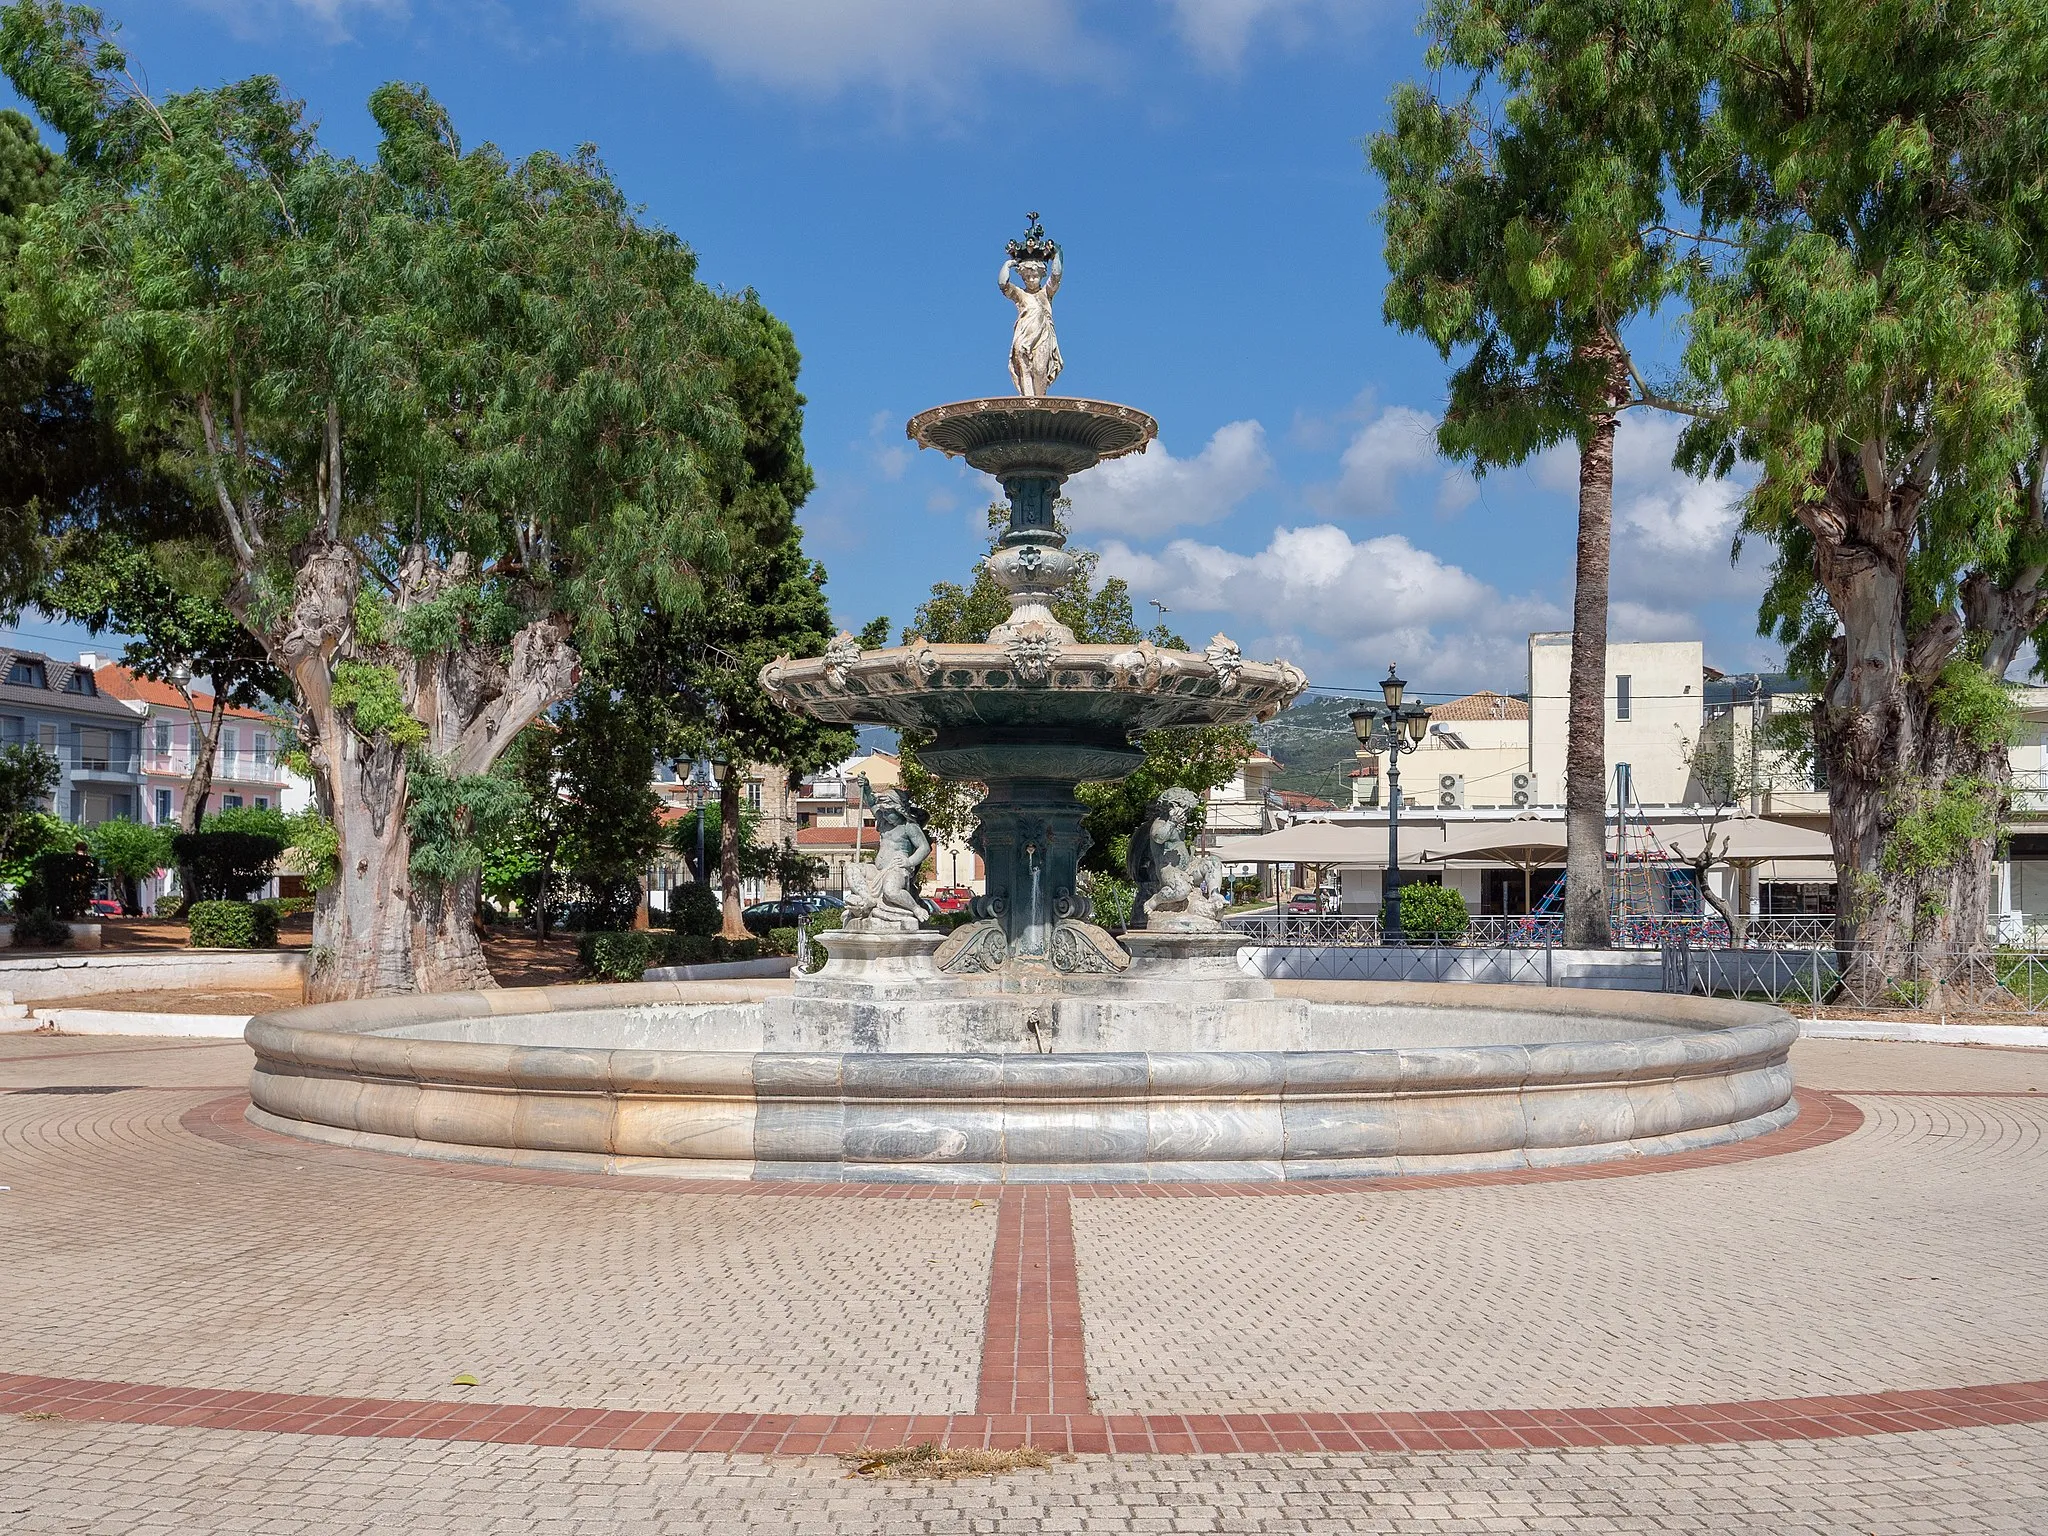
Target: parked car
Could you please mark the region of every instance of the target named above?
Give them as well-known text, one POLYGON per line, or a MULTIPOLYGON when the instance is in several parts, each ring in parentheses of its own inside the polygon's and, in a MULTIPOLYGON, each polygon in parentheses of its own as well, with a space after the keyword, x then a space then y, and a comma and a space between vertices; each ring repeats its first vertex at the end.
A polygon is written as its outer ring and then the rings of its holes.
POLYGON ((1322 902, 1319 894, 1314 892, 1306 892, 1293 895, 1288 898, 1285 905, 1285 911, 1291 914, 1320 914, 1323 910, 1322 902))
POLYGON ((123 916, 123 908, 119 901, 106 898, 94 898, 89 905, 89 916, 95 918, 118 917, 123 916))
POLYGON ((926 901, 936 912, 950 914, 962 911, 973 901, 974 893, 970 887, 962 886, 937 887, 925 896, 926 901))
POLYGON ((782 898, 750 905, 742 911, 743 922, 750 932, 764 935, 776 927, 796 927, 800 919, 827 909, 843 909, 845 903, 838 897, 822 893, 782 898))

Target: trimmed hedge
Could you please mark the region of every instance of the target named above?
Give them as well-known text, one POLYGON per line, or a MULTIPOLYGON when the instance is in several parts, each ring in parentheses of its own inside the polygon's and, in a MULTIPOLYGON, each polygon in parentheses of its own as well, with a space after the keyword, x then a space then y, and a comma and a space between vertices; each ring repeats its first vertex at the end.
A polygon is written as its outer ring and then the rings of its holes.
POLYGON ((18 905, 26 911, 42 912, 64 921, 81 921, 89 910, 98 877, 98 865, 90 855, 63 850, 43 853, 34 860, 30 877, 24 885, 18 905))
POLYGON ((578 956, 586 972, 605 980, 637 981, 650 968, 755 960, 770 952, 760 939, 729 941, 717 937, 655 929, 643 930, 587 932, 578 939, 578 956))
POLYGON ((1425 942, 1452 942, 1464 935, 1469 927, 1469 914, 1463 895, 1454 888, 1418 883, 1400 886, 1398 894, 1402 933, 1404 937, 1425 942))
POLYGON ((777 927, 769 930, 765 938, 765 942, 769 952, 776 955, 792 955, 798 953, 798 930, 794 927, 777 927))
POLYGON ((722 898, 707 882, 693 881, 669 890, 667 922, 669 927, 683 934, 708 937, 717 933, 723 922, 722 898))
POLYGON ((243 901, 210 900, 191 903, 187 913, 190 947, 198 948, 252 949, 275 947, 279 916, 269 904, 243 901))
POLYGON ((12 945, 18 948, 60 948, 68 946, 70 938, 69 929, 65 922, 47 911, 30 909, 19 913, 14 918, 12 945))
POLYGON ((287 846, 282 838, 259 832, 228 830, 177 834, 172 840, 172 852, 181 872, 181 880, 194 906, 217 901, 245 902, 269 879, 272 868, 287 846))

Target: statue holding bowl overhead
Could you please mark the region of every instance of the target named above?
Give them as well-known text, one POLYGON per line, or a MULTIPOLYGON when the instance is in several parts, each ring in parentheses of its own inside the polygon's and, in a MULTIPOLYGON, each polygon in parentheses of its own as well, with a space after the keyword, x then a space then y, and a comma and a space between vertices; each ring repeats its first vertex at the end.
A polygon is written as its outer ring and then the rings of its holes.
POLYGON ((999 272, 999 289, 1018 307, 1009 360, 1010 374, 1020 396, 1044 397, 1064 367, 1053 326, 1052 301, 1063 277, 1059 246, 1046 237, 1035 211, 1027 215, 1031 222, 1024 238, 1008 241, 1007 258, 999 272))

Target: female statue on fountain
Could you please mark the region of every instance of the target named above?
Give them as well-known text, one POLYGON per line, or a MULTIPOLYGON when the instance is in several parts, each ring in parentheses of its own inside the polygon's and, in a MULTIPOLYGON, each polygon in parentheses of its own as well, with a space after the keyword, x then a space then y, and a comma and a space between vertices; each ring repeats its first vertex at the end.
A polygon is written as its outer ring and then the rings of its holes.
POLYGON ((1053 327, 1052 300, 1060 285, 1062 274, 1061 256, 1057 244, 1046 238, 1035 211, 1025 238, 1008 242, 1008 257, 999 271, 999 290, 1018 307, 1009 362, 1011 376, 1020 396, 1044 397, 1064 367, 1053 327))

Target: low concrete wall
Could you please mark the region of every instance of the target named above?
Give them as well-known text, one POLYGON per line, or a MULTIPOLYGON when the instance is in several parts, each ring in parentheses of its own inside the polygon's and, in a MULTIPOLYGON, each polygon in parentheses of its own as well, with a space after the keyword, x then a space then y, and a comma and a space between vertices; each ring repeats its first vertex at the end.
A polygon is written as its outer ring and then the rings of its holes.
POLYGON ((18 1002, 35 1003, 108 992, 163 988, 269 989, 303 984, 307 954, 297 950, 225 951, 164 950, 89 954, 52 954, 23 958, 0 958, 0 988, 18 1002))
POLYGON ((32 1027, 50 1026, 65 1034, 241 1039, 251 1015, 211 1015, 89 1009, 40 1007, 34 1010, 32 1027))
POLYGON ((795 956, 769 956, 757 960, 720 962, 670 967, 651 968, 643 973, 643 981, 677 981, 684 982, 787 977, 791 975, 796 963, 795 956))
POLYGON ((1799 1026, 1775 1007, 1687 998, 1570 996, 1480 985, 1451 988, 1347 984, 1322 1003, 1362 1017, 1408 1009, 1471 1010, 1525 1023, 1523 1043, 1298 1051, 844 1053, 653 1049, 420 1038, 424 1028, 559 1013, 586 1020, 594 1009, 765 1003, 776 994, 739 983, 665 983, 451 995, 323 1005, 251 1020, 253 1121, 301 1136, 422 1155, 628 1173, 825 1180, 1007 1181, 1301 1178, 1546 1166, 1689 1149, 1762 1133, 1794 1115, 1787 1053, 1799 1026), (1612 1037, 1549 1042, 1568 1010, 1608 1019, 1612 1037))

